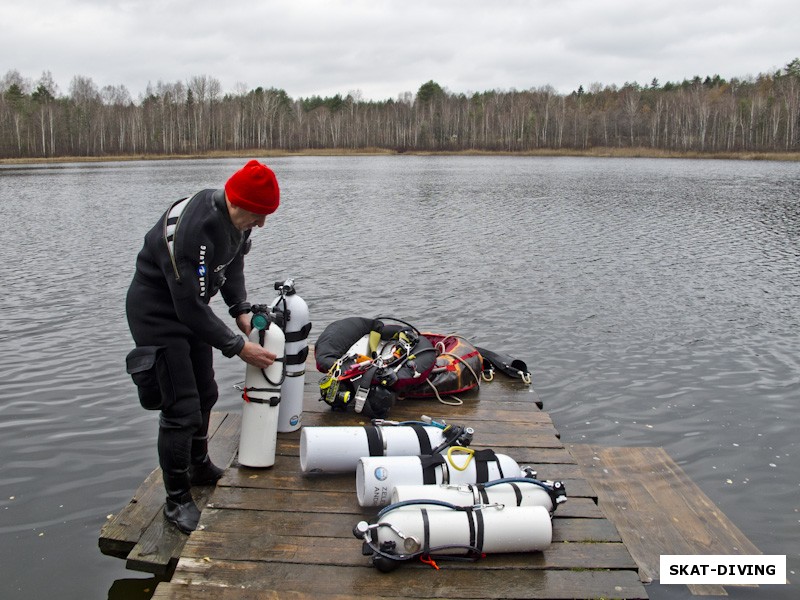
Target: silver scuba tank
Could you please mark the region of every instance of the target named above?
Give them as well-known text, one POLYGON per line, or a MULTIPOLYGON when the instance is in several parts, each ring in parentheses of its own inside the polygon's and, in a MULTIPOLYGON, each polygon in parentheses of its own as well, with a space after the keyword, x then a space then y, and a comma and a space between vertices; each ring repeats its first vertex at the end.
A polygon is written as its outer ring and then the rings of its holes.
POLYGON ((354 536, 364 541, 364 554, 371 554, 373 564, 380 572, 389 572, 413 558, 437 555, 443 557, 471 556, 476 559, 484 554, 515 552, 533 552, 545 550, 552 542, 552 522, 547 509, 541 506, 504 506, 500 504, 476 505, 461 507, 438 501, 425 499, 392 504, 381 511, 373 522, 361 521, 353 529, 354 536))
POLYGON ((295 431, 302 426, 303 397, 305 378, 305 365, 308 352, 308 337, 311 327, 309 310, 305 301, 296 293, 294 279, 288 279, 283 282, 275 282, 275 288, 279 293, 270 306, 273 312, 283 314, 283 329, 286 341, 285 348, 286 369, 281 391, 281 400, 277 428, 278 433, 295 431))
POLYGON ((284 360, 285 334, 270 314, 255 307, 252 319, 252 328, 249 339, 277 355, 275 362, 266 369, 261 369, 250 364, 246 365, 245 387, 243 395, 244 400, 238 460, 241 465, 252 467, 268 467, 274 465, 275 459, 276 442, 282 384, 284 379, 284 360))
POLYGON ((426 456, 366 456, 359 458, 356 468, 356 489, 358 502, 361 507, 386 505, 390 503, 395 486, 402 485, 452 484, 481 483, 510 476, 519 477, 523 472, 518 463, 508 456, 501 454, 494 454, 491 450, 475 451, 450 447, 446 455, 426 456), (467 451, 467 456, 452 456, 452 450, 467 451), (476 460, 472 460, 472 455, 476 455, 476 460))

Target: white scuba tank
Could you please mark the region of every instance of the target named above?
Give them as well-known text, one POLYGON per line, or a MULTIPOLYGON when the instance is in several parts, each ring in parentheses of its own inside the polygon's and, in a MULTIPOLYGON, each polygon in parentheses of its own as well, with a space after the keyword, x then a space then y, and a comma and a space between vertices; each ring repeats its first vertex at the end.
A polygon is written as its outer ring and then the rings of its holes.
MULTIPOLYGON (((394 487, 390 500, 391 504, 412 500, 436 500, 459 506, 472 506, 478 504, 491 504, 496 503, 511 507, 516 506, 541 506, 551 513, 554 509, 553 501, 550 493, 540 485, 533 480, 526 482, 521 479, 515 482, 499 483, 493 485, 481 486, 477 484, 447 485, 398 485, 394 487)), ((556 485, 562 486, 559 481, 556 485)))
POLYGON ((354 534, 368 540, 373 547, 379 548, 384 544, 396 549, 388 552, 404 555, 413 555, 426 551, 454 556, 477 552, 482 553, 532 552, 546 549, 552 543, 552 521, 546 508, 539 506, 508 506, 486 505, 468 510, 458 510, 440 505, 417 504, 408 506, 389 507, 382 512, 373 525, 361 521, 354 530, 354 534))
POLYGON ((285 378, 282 385, 277 431, 282 433, 295 431, 301 427, 305 377, 305 364, 308 351, 308 336, 310 328, 310 316, 307 304, 294 290, 294 281, 290 279, 282 283, 276 283, 275 287, 282 292, 271 304, 269 308, 282 310, 289 317, 285 319, 284 331, 286 338, 285 350, 286 364, 285 378))
POLYGON ((253 314, 253 328, 249 337, 250 341, 260 345, 277 355, 275 362, 264 370, 247 363, 246 369, 244 399, 238 460, 241 465, 252 467, 268 467, 274 465, 278 420, 284 369, 284 355, 285 337, 281 328, 265 314, 253 314))
POLYGON ((303 472, 338 473, 355 471, 360 458, 366 456, 417 456, 438 447, 444 441, 444 434, 442 428, 434 426, 422 426, 394 425, 382 427, 377 425, 358 427, 341 426, 323 427, 304 427, 301 432, 300 443, 300 463, 303 472), (428 437, 428 448, 423 450, 418 432, 428 437))
MULTIPOLYGON (((425 470, 422 460, 428 457, 410 456, 389 456, 385 457, 360 457, 356 470, 356 489, 359 505, 363 507, 372 506, 381 506, 389 504, 394 487, 398 485, 425 485, 425 470)), ((495 459, 486 463, 486 477, 479 477, 476 460, 469 460, 464 456, 446 457, 443 463, 431 467, 435 480, 431 484, 456 484, 481 483, 506 477, 519 477, 523 474, 517 462, 508 456, 501 454, 495 454, 495 459)))

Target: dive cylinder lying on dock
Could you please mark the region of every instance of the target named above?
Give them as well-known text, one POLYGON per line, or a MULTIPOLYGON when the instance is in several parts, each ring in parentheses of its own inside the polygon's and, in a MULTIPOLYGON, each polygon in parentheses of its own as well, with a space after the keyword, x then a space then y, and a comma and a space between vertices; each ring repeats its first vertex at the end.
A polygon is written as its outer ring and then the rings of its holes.
POLYGON ((277 431, 282 433, 295 431, 301 427, 305 376, 305 365, 308 353, 308 338, 311 327, 309 310, 305 301, 296 293, 294 279, 288 279, 283 282, 275 282, 275 288, 279 293, 270 306, 271 311, 283 314, 285 341, 285 378, 281 387, 281 401, 279 407, 277 431))
POLYGON ((519 477, 522 473, 519 465, 512 458, 502 454, 496 454, 491 450, 470 451, 468 455, 453 456, 450 450, 447 455, 413 456, 360 457, 356 469, 356 489, 359 505, 363 507, 386 505, 390 503, 392 493, 395 487, 403 484, 418 485, 482 483, 506 477, 519 477))
POLYGON ((277 355, 276 361, 265 370, 247 363, 243 396, 244 400, 238 458, 239 464, 250 467, 268 467, 274 465, 281 390, 284 378, 284 354, 285 338, 284 333, 268 312, 253 312, 252 323, 253 327, 249 336, 250 341, 258 344, 277 355))
POLYGON ((396 485, 391 494, 391 504, 413 500, 436 500, 459 506, 471 506, 479 504, 501 504, 508 507, 519 506, 543 506, 551 515, 559 504, 566 501, 566 493, 562 482, 541 481, 525 477, 518 477, 495 480, 485 483, 455 485, 451 484, 439 485, 396 485))
POLYGON ((456 444, 463 446, 470 444, 473 432, 471 428, 452 425, 430 425, 420 422, 406 424, 393 422, 382 426, 383 420, 374 420, 372 425, 357 427, 340 426, 324 427, 304 427, 301 432, 300 443, 300 464, 303 472, 330 473, 355 472, 360 457, 371 456, 409 456, 428 455, 456 444))
POLYGON ((372 564, 384 573, 393 570, 405 561, 418 557, 426 558, 467 557, 478 559, 483 554, 542 551, 550 545, 552 540, 552 523, 549 512, 543 506, 505 506, 492 504, 463 507, 435 501, 394 503, 382 510, 372 524, 362 520, 352 530, 356 537, 364 541, 364 554, 372 554, 372 564))

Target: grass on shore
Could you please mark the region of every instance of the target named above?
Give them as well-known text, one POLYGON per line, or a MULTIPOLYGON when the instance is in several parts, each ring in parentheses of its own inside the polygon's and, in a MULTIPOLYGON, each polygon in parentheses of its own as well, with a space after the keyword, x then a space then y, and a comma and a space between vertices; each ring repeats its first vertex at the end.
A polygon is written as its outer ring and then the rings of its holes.
POLYGON ((388 156, 399 155, 434 156, 513 156, 544 157, 595 157, 618 158, 665 158, 790 161, 800 162, 800 152, 699 152, 695 151, 683 152, 646 148, 620 148, 598 147, 585 150, 563 149, 545 149, 516 152, 474 150, 454 151, 400 151, 378 148, 348 149, 305 149, 296 151, 255 149, 235 151, 215 151, 195 154, 165 155, 146 154, 90 157, 84 156, 66 156, 42 158, 0 158, 0 164, 39 164, 73 162, 106 162, 152 160, 174 160, 228 158, 260 158, 298 156, 388 156))

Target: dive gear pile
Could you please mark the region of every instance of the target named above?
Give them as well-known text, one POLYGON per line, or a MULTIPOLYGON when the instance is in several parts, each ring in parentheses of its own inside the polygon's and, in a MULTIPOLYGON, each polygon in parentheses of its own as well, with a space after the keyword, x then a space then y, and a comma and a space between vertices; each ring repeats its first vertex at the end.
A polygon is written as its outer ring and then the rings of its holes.
POLYGON ((321 399, 330 405, 333 410, 346 410, 350 405, 358 413, 377 418, 384 418, 394 404, 398 393, 405 388, 425 381, 435 366, 436 357, 433 345, 413 326, 397 319, 386 317, 371 318, 351 317, 330 323, 320 335, 315 346, 315 357, 318 370, 326 374, 320 382, 321 399), (397 321, 401 324, 384 324, 383 319, 397 321))
POLYGON ((376 418, 385 418, 398 398, 416 398, 435 397, 445 404, 461 404, 454 395, 479 387, 481 380, 492 380, 495 369, 530 384, 530 375, 524 362, 506 355, 478 348, 459 335, 450 334, 422 333, 413 325, 392 317, 348 317, 330 323, 320 335, 315 347, 317 369, 324 374, 319 383, 321 400, 329 404, 332 410, 346 410, 352 406, 355 412, 376 418), (387 324, 383 321, 395 321, 400 324, 387 324), (450 396, 453 400, 444 400, 442 396, 450 396))
POLYGON ((456 335, 443 335, 432 333, 421 334, 432 343, 436 351, 436 363, 429 376, 423 383, 411 386, 402 392, 402 398, 421 398, 437 396, 442 402, 442 396, 466 392, 480 385, 483 366, 482 357, 478 349, 463 337, 456 335))

